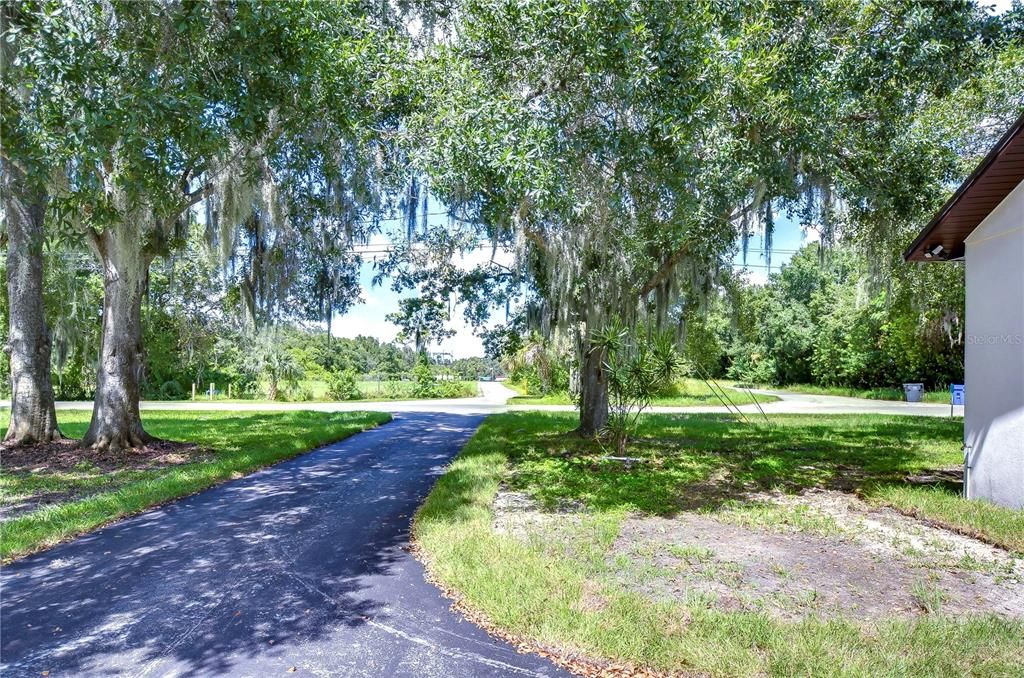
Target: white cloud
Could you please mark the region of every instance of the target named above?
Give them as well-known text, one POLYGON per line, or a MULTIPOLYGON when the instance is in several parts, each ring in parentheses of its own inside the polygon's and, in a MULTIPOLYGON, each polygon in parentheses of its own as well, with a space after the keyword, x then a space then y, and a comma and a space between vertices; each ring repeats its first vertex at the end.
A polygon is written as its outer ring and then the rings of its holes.
POLYGON ((746 269, 741 271, 741 274, 745 281, 752 285, 761 286, 768 284, 768 269, 757 268, 759 269, 746 269))
POLYGON ((383 314, 379 317, 367 317, 369 314, 362 314, 351 312, 342 317, 332 319, 332 335, 336 337, 353 338, 360 336, 368 336, 375 337, 382 341, 393 341, 397 333, 397 327, 384 319, 383 314))
POLYGON ((1012 4, 1012 0, 976 0, 977 4, 987 9, 990 14, 1000 15, 1011 9, 1012 4))

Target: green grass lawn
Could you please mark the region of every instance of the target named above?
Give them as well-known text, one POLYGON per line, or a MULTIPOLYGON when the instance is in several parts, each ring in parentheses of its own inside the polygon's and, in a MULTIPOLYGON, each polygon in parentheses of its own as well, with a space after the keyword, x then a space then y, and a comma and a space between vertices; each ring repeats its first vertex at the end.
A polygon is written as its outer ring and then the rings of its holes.
MULTIPOLYGON (((722 400, 716 395, 717 389, 713 389, 703 380, 689 378, 678 381, 664 393, 652 401, 652 405, 681 407, 694 406, 723 406, 722 400)), ((507 401, 511 405, 570 405, 574 404, 569 394, 563 391, 542 396, 518 395, 507 401)), ((715 381, 722 386, 731 404, 744 405, 756 402, 764 403, 778 401, 777 397, 769 395, 752 394, 742 390, 732 389, 733 382, 725 381, 715 381)), ((510 384, 508 385, 522 393, 522 389, 510 384)))
MULTIPOLYGON (((177 497, 181 497, 391 420, 387 413, 358 412, 328 413, 304 411, 270 412, 146 411, 142 414, 147 431, 161 438, 198 443, 200 451, 187 463, 151 468, 102 469, 85 461, 69 469, 41 469, 36 472, 0 472, 0 506, 9 507, 46 496, 59 499, 0 523, 0 557, 7 559, 42 549, 111 521, 177 497)), ((63 433, 69 437, 82 437, 88 424, 90 412, 63 410, 57 412, 63 433)), ((0 426, 7 427, 8 412, 0 413, 0 426)))
MULTIPOLYGON (((357 381, 356 385, 362 396, 357 400, 370 401, 382 401, 415 399, 414 391, 415 383, 411 381, 357 381)), ((289 394, 288 389, 281 387, 280 392, 289 402, 332 402, 328 392, 329 386, 326 380, 319 379, 303 379, 298 382, 298 394, 289 394)), ((476 397, 478 393, 477 383, 472 381, 459 381, 455 396, 442 396, 463 398, 476 397)), ((235 393, 230 400, 225 392, 216 394, 214 400, 230 402, 272 402, 262 398, 240 399, 235 393)), ((197 400, 208 400, 207 395, 201 391, 196 396, 197 400)))
MULTIPOLYGON (((817 395, 829 395, 878 400, 905 401, 905 396, 902 388, 851 389, 853 388, 795 384, 781 387, 773 386, 762 386, 765 388, 817 395)), ((923 402, 949 404, 952 396, 948 390, 939 390, 937 391, 925 391, 922 398, 923 402)))
POLYGON ((744 425, 724 416, 679 415, 649 416, 629 454, 641 461, 628 467, 607 457, 592 443, 564 433, 576 425, 572 414, 519 412, 489 417, 431 493, 415 519, 414 534, 426 566, 443 586, 457 593, 465 607, 510 634, 548 648, 634 664, 660 671, 720 675, 1020 675, 1020 657, 1024 655, 1024 623, 995 616, 893 618, 870 622, 844 618, 779 619, 759 612, 722 610, 700 599, 659 601, 641 595, 608 576, 609 552, 628 516, 721 515, 770 527, 826 530, 801 512, 768 511, 744 497, 763 489, 795 493, 814 487, 860 493, 871 502, 884 503, 980 536, 1013 551, 1024 553, 1024 513, 964 500, 949 490, 906 483, 908 474, 959 465, 962 421, 869 415, 774 417, 774 426, 744 425), (499 489, 524 493, 552 516, 571 515, 554 537, 522 539, 496 531, 492 503, 499 489))

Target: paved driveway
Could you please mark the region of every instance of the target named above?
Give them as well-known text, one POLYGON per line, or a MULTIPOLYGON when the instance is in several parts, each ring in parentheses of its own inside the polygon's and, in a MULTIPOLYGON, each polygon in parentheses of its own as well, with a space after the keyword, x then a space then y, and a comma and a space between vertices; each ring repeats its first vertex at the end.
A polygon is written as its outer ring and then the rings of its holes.
POLYGON ((439 591, 424 580, 422 566, 406 552, 410 518, 442 470, 477 427, 482 417, 433 413, 400 415, 395 422, 132 518, 2 568, 0 575, 0 672, 5 676, 129 675, 134 676, 555 676, 565 674, 541 657, 520 654, 453 613, 439 591))

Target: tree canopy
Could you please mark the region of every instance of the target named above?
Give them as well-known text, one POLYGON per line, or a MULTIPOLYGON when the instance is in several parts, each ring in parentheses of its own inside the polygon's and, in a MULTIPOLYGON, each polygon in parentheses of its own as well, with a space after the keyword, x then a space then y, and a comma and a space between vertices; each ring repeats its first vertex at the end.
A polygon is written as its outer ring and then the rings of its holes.
MULTIPOLYGON (((80 2, 21 1, 4 4, 2 118, 5 215, 12 241, 31 245, 8 249, 8 271, 38 271, 8 279, 13 371, 22 376, 24 411, 47 412, 48 358, 49 326, 25 316, 25 309, 53 307, 54 364, 61 379, 73 345, 98 345, 94 417, 86 444, 127 448, 147 441, 137 410, 146 346, 161 341, 145 302, 173 306, 188 351, 211 349, 201 327, 229 307, 240 312, 224 324, 247 336, 263 367, 277 363, 272 329, 292 321, 327 323, 359 301, 359 251, 390 214, 406 219, 404 238, 378 266, 376 282, 412 295, 391 318, 418 347, 447 334, 450 310, 461 302, 468 320, 481 329, 493 311, 504 308, 509 324, 488 330, 488 343, 513 355, 529 344, 573 353, 571 380, 580 392, 582 432, 596 433, 608 414, 608 347, 593 339, 613 325, 671 331, 695 352, 711 334, 715 302, 740 289, 728 271, 758 233, 770 258, 774 225, 783 214, 820 238, 819 272, 803 254, 766 291, 750 292, 736 313, 764 313, 764 332, 742 340, 791 357, 775 361, 775 380, 798 380, 819 369, 805 347, 821 285, 843 287, 848 264, 866 288, 840 323, 863 316, 864 298, 903 310, 901 338, 950 326, 962 306, 960 273, 897 266, 903 243, 1010 118, 1024 108, 1022 7, 996 17, 968 0, 938 3, 829 0, 814 3, 633 0, 461 0, 457 2, 80 2), (444 203, 449 223, 427 227, 429 194, 444 203), (839 244, 853 249, 856 265, 828 253, 839 244), (489 244, 493 255, 483 263, 459 264, 489 244), (83 288, 75 280, 96 273, 103 284, 83 288), (497 250, 513 252, 514 262, 498 263, 497 250), (83 319, 97 317, 99 328, 81 329, 83 319), (99 312, 85 302, 101 295, 99 312)), ((19 430, 45 429, 47 416, 19 430)))

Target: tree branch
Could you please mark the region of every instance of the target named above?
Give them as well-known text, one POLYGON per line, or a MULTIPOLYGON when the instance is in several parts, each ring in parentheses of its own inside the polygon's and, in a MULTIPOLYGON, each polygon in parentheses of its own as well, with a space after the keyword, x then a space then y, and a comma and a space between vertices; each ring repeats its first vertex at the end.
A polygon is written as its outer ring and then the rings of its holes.
POLYGON ((638 295, 642 298, 645 297, 668 279, 671 274, 672 269, 687 256, 691 248, 691 242, 688 241, 675 251, 666 259, 655 273, 641 289, 638 295))

